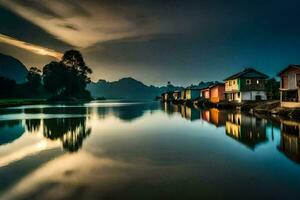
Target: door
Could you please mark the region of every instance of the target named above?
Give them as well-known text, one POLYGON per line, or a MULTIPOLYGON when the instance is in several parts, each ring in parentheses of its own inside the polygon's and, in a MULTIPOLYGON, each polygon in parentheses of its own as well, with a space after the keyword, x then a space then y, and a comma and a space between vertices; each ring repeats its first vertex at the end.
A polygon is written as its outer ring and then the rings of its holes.
POLYGON ((262 96, 260 95, 256 95, 255 98, 256 101, 261 101, 262 100, 262 96))

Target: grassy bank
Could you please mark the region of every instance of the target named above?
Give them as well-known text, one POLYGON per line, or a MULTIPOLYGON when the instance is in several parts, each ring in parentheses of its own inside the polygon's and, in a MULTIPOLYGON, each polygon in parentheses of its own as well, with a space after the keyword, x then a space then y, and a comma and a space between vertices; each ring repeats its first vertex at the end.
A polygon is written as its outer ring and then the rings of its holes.
POLYGON ((39 104, 46 103, 46 99, 0 99, 0 108, 11 107, 17 106, 30 105, 34 105, 39 104))

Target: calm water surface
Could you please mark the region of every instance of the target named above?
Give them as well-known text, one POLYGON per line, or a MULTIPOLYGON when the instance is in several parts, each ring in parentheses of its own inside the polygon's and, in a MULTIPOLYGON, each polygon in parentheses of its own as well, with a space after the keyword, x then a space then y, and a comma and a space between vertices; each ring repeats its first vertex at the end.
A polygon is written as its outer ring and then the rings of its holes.
POLYGON ((300 199, 300 123, 293 121, 279 119, 270 121, 262 118, 229 111, 222 111, 215 109, 203 110, 152 102, 114 102, 108 103, 95 102, 82 105, 39 105, 0 109, 0 200, 21 199, 167 199, 221 199, 225 198, 238 199, 300 199))

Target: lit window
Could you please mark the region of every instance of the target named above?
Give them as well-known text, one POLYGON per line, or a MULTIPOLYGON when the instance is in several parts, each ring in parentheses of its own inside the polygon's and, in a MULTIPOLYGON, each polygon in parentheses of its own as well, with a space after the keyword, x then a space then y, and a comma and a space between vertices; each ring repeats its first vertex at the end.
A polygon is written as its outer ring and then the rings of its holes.
POLYGON ((246 82, 247 85, 250 85, 251 83, 251 79, 247 79, 246 82))
POLYGON ((257 82, 258 85, 260 81, 259 80, 255 81, 257 82))

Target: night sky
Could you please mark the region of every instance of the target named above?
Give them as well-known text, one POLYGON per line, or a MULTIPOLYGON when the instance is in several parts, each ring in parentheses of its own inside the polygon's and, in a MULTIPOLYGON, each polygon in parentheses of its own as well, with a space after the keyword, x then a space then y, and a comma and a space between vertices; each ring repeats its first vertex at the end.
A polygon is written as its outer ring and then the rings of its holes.
POLYGON ((170 80, 173 84, 188 85, 202 81, 215 80, 222 80, 226 77, 246 67, 253 67, 273 77, 284 67, 289 64, 300 64, 300 0, 294 0, 212 0, 200 1, 166 0, 158 1, 126 0, 25 0, 0 0, 0 53, 11 55, 19 59, 28 67, 35 66, 41 68, 52 60, 59 59, 63 52, 72 48, 76 48, 82 52, 88 65, 93 69, 92 80, 105 79, 111 81, 130 76, 142 81, 147 84, 164 85, 170 80))

